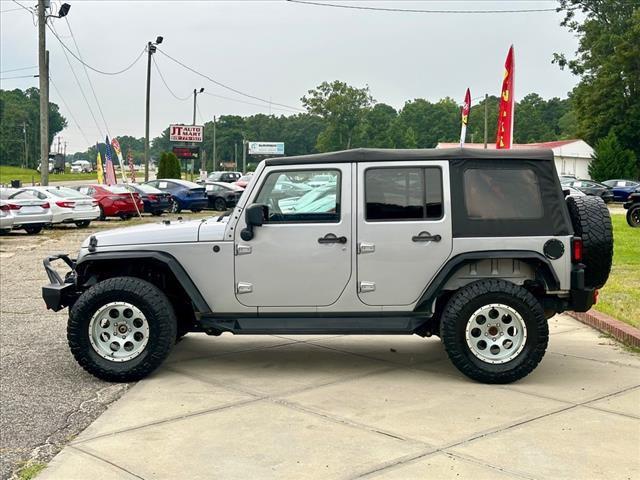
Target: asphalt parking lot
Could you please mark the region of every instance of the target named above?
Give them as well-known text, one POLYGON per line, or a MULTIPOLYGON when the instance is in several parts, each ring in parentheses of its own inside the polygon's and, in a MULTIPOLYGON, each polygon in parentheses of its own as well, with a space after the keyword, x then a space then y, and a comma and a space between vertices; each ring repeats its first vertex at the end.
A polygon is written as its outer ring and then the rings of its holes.
MULTIPOLYGON (((561 315, 552 318, 550 348, 540 367, 524 380, 509 386, 490 386, 471 382, 452 368, 438 340, 404 336, 245 336, 189 334, 176 347, 169 360, 153 375, 135 385, 109 384, 87 375, 74 361, 65 342, 66 312, 47 312, 40 297, 40 286, 47 281, 40 259, 55 251, 73 252, 94 227, 88 229, 58 227, 35 237, 16 232, 0 238, 0 427, 1 477, 6 479, 25 460, 48 462, 64 445, 68 445, 38 477, 44 479, 197 478, 511 478, 640 479, 640 358, 576 321, 561 315)), ((127 226, 127 221, 96 222, 95 229, 127 226)))
MULTIPOLYGON (((109 384, 93 378, 77 366, 68 349, 66 338, 66 310, 56 313, 47 310, 41 298, 41 286, 48 282, 41 261, 46 255, 57 252, 76 253, 82 240, 96 230, 131 225, 133 221, 126 222, 115 219, 104 222, 93 222, 89 228, 80 230, 73 226, 57 226, 32 237, 19 230, 0 237, 0 479, 9 478, 13 470, 26 460, 48 461, 60 448, 81 431, 113 401, 127 389, 127 385, 109 384)), ((157 222, 158 218, 144 217, 144 222, 157 222)), ((162 218, 171 218, 176 216, 166 215, 162 218)), ((186 218, 192 214, 181 214, 186 218)))

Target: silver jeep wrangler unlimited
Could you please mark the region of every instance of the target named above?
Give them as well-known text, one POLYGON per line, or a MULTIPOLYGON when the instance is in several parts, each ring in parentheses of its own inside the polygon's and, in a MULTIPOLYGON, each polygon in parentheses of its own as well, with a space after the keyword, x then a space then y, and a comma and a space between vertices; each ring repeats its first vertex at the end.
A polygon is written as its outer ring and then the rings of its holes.
POLYGON ((114 382, 141 379, 163 363, 177 339, 190 332, 249 334, 413 334, 440 337, 453 364, 468 377, 486 383, 509 383, 528 375, 542 359, 548 343, 548 318, 567 309, 586 312, 609 275, 613 250, 612 227, 608 210, 599 197, 567 197, 562 193, 551 150, 497 151, 460 149, 390 150, 359 149, 324 154, 263 160, 235 209, 222 216, 193 221, 170 221, 102 232, 85 240, 75 261, 60 253, 44 260, 51 283, 43 288, 43 297, 49 309, 70 308, 67 338, 78 364, 97 377, 114 382), (72 269, 63 280, 50 264, 60 258, 72 269))

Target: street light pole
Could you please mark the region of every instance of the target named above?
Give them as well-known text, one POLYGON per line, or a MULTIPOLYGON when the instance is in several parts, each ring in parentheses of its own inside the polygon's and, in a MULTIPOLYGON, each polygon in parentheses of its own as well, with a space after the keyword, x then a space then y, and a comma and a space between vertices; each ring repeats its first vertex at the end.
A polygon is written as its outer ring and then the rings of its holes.
POLYGON ((163 38, 162 36, 158 36, 155 42, 149 41, 147 45, 148 60, 147 65, 146 90, 146 102, 145 125, 145 138, 144 149, 145 171, 145 182, 149 180, 149 136, 150 114, 150 98, 151 66, 152 54, 155 53, 157 44, 162 44, 163 38))
POLYGON ((49 100, 48 89, 49 80, 48 57, 48 51, 46 51, 46 9, 45 0, 38 0, 38 42, 39 64, 40 129, 40 163, 41 185, 45 186, 48 185, 49 173, 48 169, 49 163, 48 159, 49 149, 49 142, 48 138, 49 134, 48 109, 49 100))
POLYGON ((49 180, 49 173, 48 169, 49 163, 49 62, 49 53, 46 49, 46 22, 49 17, 58 18, 62 18, 66 16, 70 9, 70 5, 66 3, 62 4, 57 15, 47 15, 46 10, 50 2, 47 0, 38 0, 38 42, 39 74, 40 120, 40 155, 41 185, 46 186, 49 180))

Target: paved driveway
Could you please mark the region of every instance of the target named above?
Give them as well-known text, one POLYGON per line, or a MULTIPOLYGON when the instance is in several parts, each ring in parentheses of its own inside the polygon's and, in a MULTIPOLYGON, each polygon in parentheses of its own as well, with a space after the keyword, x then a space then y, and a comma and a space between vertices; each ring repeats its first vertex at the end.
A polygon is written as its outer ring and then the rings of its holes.
POLYGON ((537 370, 521 382, 506 386, 489 386, 468 381, 450 365, 438 340, 399 336, 222 336, 217 338, 192 333, 177 345, 169 361, 155 374, 134 386, 56 457, 39 479, 164 479, 367 478, 394 479, 428 478, 519 479, 525 478, 618 479, 640 478, 640 357, 624 351, 585 326, 563 315, 551 319, 551 348, 537 370))

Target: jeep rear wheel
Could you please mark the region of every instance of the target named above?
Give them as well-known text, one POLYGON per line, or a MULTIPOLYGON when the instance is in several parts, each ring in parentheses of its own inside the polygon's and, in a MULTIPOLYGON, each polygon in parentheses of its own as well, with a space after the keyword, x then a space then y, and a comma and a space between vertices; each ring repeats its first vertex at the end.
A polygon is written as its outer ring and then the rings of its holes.
POLYGON ((544 355, 548 341, 548 326, 542 307, 536 298, 527 290, 517 285, 501 280, 482 280, 463 287, 452 296, 444 309, 441 320, 440 335, 448 355, 454 365, 464 374, 472 379, 486 383, 499 384, 509 383, 521 379, 533 371, 544 355))
POLYGON ((582 238, 583 246, 583 262, 585 266, 585 286, 593 288, 601 288, 606 283, 612 266, 613 250, 613 236, 611 219, 608 208, 600 197, 589 196, 581 197, 574 197, 568 196, 567 203, 575 235, 582 238))
POLYGON ((76 360, 85 370, 103 380, 125 382, 138 380, 146 376, 158 367, 168 355, 176 339, 176 318, 170 302, 160 290, 149 282, 134 277, 116 277, 99 282, 81 295, 70 312, 67 330, 67 337, 72 352, 76 360))

